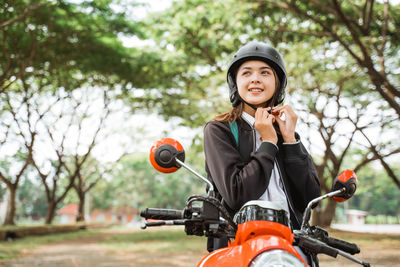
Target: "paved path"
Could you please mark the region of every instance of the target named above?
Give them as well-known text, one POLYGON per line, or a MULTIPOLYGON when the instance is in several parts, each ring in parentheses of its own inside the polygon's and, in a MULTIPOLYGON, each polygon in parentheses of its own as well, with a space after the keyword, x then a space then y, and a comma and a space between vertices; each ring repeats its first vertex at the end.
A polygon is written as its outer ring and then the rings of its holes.
MULTIPOLYGON (((176 267, 195 266, 204 253, 185 252, 178 255, 173 255, 167 252, 153 252, 144 250, 128 252, 124 252, 114 247, 112 249, 100 244, 115 233, 105 233, 94 236, 89 236, 76 240, 69 240, 49 245, 44 245, 24 253, 19 258, 8 260, 0 260, 0 267, 33 267, 37 266, 46 267, 73 267, 77 266, 90 267, 107 267, 105 266, 122 267, 154 266, 161 267, 176 267)), ((398 251, 400 250, 399 243, 394 240, 385 238, 377 243, 366 240, 359 244, 361 249, 361 253, 359 257, 370 262, 372 266, 384 267, 385 266, 393 266, 400 267, 400 260, 398 251)), ((395 225, 385 226, 381 226, 367 225, 363 226, 335 225, 336 228, 354 232, 370 232, 389 233, 400 234, 400 227, 395 225)), ((321 266, 338 267, 350 267, 361 266, 350 262, 342 257, 335 259, 325 256, 320 256, 321 266)), ((123 230, 120 234, 124 234, 123 230)))
POLYGON ((120 257, 114 253, 113 254, 103 246, 95 244, 96 240, 93 239, 92 241, 90 237, 85 237, 84 239, 67 241, 50 245, 41 246, 22 254, 21 256, 15 259, 0 261, 0 266, 9 267, 26 267, 30 266, 53 267, 66 267, 85 266, 89 267, 106 266, 138 266, 133 264, 132 264, 125 258, 120 257))
POLYGON ((0 260, 0 267, 33 267, 37 266, 44 267, 135 267, 149 266, 166 267, 179 267, 196 266, 197 263, 205 253, 187 252, 181 255, 172 255, 166 252, 160 252, 154 253, 150 251, 125 252, 123 246, 120 250, 115 247, 110 248, 104 245, 112 235, 130 233, 138 229, 124 229, 120 231, 117 230, 96 235, 84 237, 76 240, 67 240, 56 243, 40 246, 21 254, 18 258, 5 260, 0 260))
POLYGON ((378 224, 380 225, 374 224, 355 225, 347 224, 334 224, 330 226, 335 229, 347 231, 357 232, 364 233, 370 233, 391 234, 396 234, 400 235, 400 225, 396 224, 378 224))

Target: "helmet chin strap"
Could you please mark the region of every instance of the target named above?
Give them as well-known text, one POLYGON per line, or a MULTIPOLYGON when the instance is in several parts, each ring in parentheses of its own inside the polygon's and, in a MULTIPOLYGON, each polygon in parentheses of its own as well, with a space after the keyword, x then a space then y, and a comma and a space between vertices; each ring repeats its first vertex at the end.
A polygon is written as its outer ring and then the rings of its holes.
POLYGON ((256 111, 257 109, 257 107, 255 105, 251 104, 246 101, 238 94, 239 99, 250 107, 256 111))
MULTIPOLYGON (((257 107, 255 105, 251 104, 246 101, 238 94, 237 94, 239 99, 244 103, 248 105, 250 107, 256 111, 257 109, 257 107)), ((281 133, 278 125, 276 121, 273 124, 275 129, 277 133, 277 134, 281 135, 281 133)), ((271 110, 267 111, 270 113, 271 113, 271 110)))

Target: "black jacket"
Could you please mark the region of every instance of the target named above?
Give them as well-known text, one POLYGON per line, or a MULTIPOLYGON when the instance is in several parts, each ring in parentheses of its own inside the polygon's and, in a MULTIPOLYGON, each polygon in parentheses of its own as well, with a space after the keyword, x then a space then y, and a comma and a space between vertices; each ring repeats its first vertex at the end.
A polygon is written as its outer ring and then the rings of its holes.
MULTIPOLYGON (((228 123, 224 122, 211 121, 204 127, 204 149, 206 161, 206 170, 208 177, 214 184, 218 192, 222 197, 223 203, 232 216, 248 201, 258 199, 267 190, 275 159, 279 167, 284 186, 284 190, 287 196, 289 204, 291 222, 293 229, 299 229, 303 213, 309 201, 321 195, 320 184, 311 158, 302 143, 284 145, 282 137, 278 136, 278 149, 271 143, 263 142, 257 151, 253 153, 255 145, 255 131, 244 121, 240 118, 237 122, 239 133, 239 148, 237 145, 228 123)), ((295 138, 299 140, 297 133, 295 138)))

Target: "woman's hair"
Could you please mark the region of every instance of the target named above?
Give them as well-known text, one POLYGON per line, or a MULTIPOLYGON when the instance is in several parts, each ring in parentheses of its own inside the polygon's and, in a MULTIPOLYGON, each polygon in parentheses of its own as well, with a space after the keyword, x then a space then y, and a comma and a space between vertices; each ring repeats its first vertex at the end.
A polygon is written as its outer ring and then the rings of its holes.
MULTIPOLYGON (((241 102, 240 104, 235 107, 234 107, 229 111, 218 115, 212 119, 216 121, 223 122, 230 121, 231 122, 235 121, 240 118, 243 112, 244 108, 244 102, 241 102)), ((280 82, 278 78, 277 74, 274 69, 272 69, 275 79, 275 92, 271 99, 267 102, 265 107, 273 107, 277 101, 277 99, 279 95, 278 91, 280 87, 280 82)))

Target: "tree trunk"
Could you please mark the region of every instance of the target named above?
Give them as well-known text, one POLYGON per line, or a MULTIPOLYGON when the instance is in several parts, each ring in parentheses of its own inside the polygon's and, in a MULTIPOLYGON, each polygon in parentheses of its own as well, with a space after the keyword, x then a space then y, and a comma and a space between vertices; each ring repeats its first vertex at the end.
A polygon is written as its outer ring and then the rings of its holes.
POLYGON ((333 199, 328 199, 328 203, 327 204, 323 209, 319 208, 316 208, 313 213, 312 218, 312 225, 318 225, 324 227, 330 226, 332 222, 335 215, 335 212, 337 204, 333 199))
POLYGON ((52 224, 52 222, 55 216, 55 213, 56 205, 54 201, 50 201, 49 203, 48 201, 48 208, 45 221, 45 224, 52 224))
POLYGON ((78 213, 76 218, 76 222, 84 222, 85 220, 85 210, 84 212, 85 204, 85 193, 79 192, 81 193, 78 193, 79 198, 78 213))
POLYGON ((9 193, 9 197, 7 205, 7 209, 5 219, 3 225, 15 225, 15 221, 14 221, 16 206, 15 204, 16 198, 17 185, 15 184, 10 185, 12 186, 7 186, 9 193))

